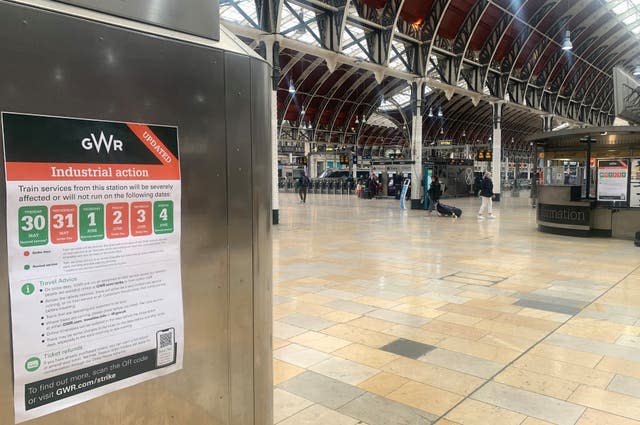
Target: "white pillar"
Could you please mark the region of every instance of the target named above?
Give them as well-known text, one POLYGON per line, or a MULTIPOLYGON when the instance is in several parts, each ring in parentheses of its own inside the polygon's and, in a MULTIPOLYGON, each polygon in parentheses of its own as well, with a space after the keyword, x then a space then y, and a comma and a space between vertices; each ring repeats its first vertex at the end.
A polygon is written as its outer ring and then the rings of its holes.
POLYGON ((303 154, 307 161, 307 165, 304 166, 305 174, 307 177, 311 178, 310 165, 310 156, 311 144, 306 142, 303 142, 303 154))
POLYGON ((424 83, 421 81, 412 83, 412 96, 415 101, 415 108, 413 112, 412 123, 411 146, 411 158, 413 162, 411 169, 412 174, 411 183, 411 209, 421 209, 422 191, 422 183, 423 172, 422 161, 422 153, 423 149, 422 142, 422 112, 421 108, 424 83))
POLYGON ((309 172, 309 177, 312 178, 317 178, 317 155, 310 155, 309 158, 308 162, 309 172))
POLYGON ((277 115, 277 92, 272 90, 271 108, 272 144, 272 174, 273 172, 272 181, 272 210, 273 224, 279 224, 279 209, 278 160, 278 138, 277 115))
POLYGON ((493 115, 492 156, 493 193, 496 195, 495 200, 499 202, 501 194, 501 173, 502 157, 501 130, 501 120, 504 103, 502 102, 497 102, 493 104, 493 115))
POLYGON ((271 104, 271 134, 272 156, 272 220, 273 224, 279 224, 279 203, 278 158, 278 138, 277 105, 277 85, 280 75, 280 71, 278 59, 279 53, 279 43, 271 40, 265 40, 266 54, 266 59, 272 67, 272 81, 271 104))
POLYGON ((352 175, 354 182, 357 182, 357 148, 351 153, 352 161, 352 175), (353 160, 355 157, 355 163, 353 160))

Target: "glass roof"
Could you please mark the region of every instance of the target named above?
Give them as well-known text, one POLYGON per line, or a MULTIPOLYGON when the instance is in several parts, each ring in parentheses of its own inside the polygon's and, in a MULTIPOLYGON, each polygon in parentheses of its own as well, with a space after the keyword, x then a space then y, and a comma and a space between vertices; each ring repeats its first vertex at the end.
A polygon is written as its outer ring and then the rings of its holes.
POLYGON ((289 1, 284 1, 281 14, 280 33, 290 38, 312 45, 321 46, 316 12, 289 1))
POLYGON ((639 35, 640 33, 640 0, 605 0, 605 2, 612 11, 634 34, 639 35))
POLYGON ((383 127, 392 128, 396 128, 399 126, 386 116, 379 113, 374 113, 367 119, 366 123, 369 125, 373 125, 383 127))
POLYGON ((358 26, 347 23, 345 30, 346 33, 344 41, 344 46, 342 51, 345 55, 365 60, 370 60, 366 51, 367 42, 366 39, 366 34, 364 29, 358 26))
POLYGON ((403 71, 409 70, 409 68, 406 56, 406 49, 402 43, 394 39, 392 42, 392 46, 390 54, 389 67, 403 71))
POLYGON ((407 87, 400 92, 394 95, 390 98, 385 98, 380 105, 378 109, 381 111, 389 111, 403 108, 409 105, 411 100, 411 88, 407 86, 407 87))
POLYGON ((259 28, 257 15, 256 4, 254 0, 220 0, 220 13, 221 19, 238 24, 247 25, 255 28, 259 28))

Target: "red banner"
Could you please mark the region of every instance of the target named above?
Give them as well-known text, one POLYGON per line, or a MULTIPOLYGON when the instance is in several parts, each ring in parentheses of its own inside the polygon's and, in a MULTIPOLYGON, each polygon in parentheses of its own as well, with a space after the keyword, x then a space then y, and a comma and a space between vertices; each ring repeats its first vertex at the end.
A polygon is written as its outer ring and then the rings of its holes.
POLYGON ((6 169, 7 181, 39 181, 76 180, 180 180, 179 166, 132 164, 93 164, 71 163, 42 163, 20 162, 6 162, 6 169))

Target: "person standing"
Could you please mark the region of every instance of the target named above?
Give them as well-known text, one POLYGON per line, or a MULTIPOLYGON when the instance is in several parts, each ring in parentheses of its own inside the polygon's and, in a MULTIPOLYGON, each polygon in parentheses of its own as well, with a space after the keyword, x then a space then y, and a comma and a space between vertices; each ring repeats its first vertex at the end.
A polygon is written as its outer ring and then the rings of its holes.
POLYGON ((370 195, 370 199, 374 199, 376 197, 378 190, 378 184, 375 176, 371 176, 368 187, 369 187, 370 195))
POLYGON ((482 183, 482 178, 480 175, 476 174, 474 181, 473 187, 474 197, 478 197, 481 189, 482 183))
POLYGON ((480 195, 482 202, 480 209, 478 213, 478 219, 483 219, 483 213, 487 215, 488 218, 493 219, 496 217, 493 215, 492 206, 492 200, 494 195, 493 190, 493 183, 491 178, 492 176, 490 172, 486 172, 482 181, 481 186, 480 195))
POLYGON ((428 212, 432 215, 435 210, 437 204, 442 194, 441 185, 436 175, 431 175, 431 182, 429 186, 428 192, 429 202, 428 212))
POLYGON ((306 203, 306 201, 307 191, 310 184, 310 181, 306 174, 303 173, 300 179, 299 192, 300 199, 301 203, 306 203))

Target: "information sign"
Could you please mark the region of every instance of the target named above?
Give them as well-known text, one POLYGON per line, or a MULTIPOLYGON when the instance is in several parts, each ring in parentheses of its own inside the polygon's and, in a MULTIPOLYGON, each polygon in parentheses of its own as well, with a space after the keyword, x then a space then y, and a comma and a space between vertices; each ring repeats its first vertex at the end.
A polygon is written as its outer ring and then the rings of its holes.
POLYGON ((630 187, 630 207, 635 208, 640 208, 640 158, 631 159, 630 187))
POLYGON ((629 163, 627 159, 598 159, 598 166, 597 200, 600 201, 622 204, 626 204, 628 200, 629 168, 629 163))
POLYGON ((184 340, 180 261, 180 207, 181 191, 177 128, 173 127, 8 113, 3 113, 1 119, 5 157, 8 259, 13 343, 14 399, 16 422, 30 420, 131 385, 178 370, 182 367, 184 340))

